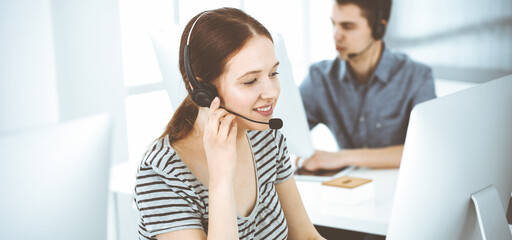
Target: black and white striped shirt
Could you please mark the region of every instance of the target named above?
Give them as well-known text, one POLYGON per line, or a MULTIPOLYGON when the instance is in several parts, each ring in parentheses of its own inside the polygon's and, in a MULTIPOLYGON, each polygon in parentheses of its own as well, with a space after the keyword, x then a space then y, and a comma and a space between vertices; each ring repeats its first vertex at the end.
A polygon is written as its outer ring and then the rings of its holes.
MULTIPOLYGON (((208 189, 194 176, 169 143, 168 138, 165 137, 154 142, 144 156, 137 173, 134 200, 139 211, 140 218, 139 223, 139 239, 156 239, 155 235, 183 229, 201 229, 208 234, 208 189)), ((285 137, 278 131, 274 137, 274 131, 270 130, 262 131, 246 131, 250 143, 255 163, 257 180, 257 200, 254 208, 248 217, 237 216, 239 235, 239 239, 287 239, 288 233, 287 223, 285 218, 276 192, 275 185, 283 182, 292 176, 293 172, 287 150, 285 137)))

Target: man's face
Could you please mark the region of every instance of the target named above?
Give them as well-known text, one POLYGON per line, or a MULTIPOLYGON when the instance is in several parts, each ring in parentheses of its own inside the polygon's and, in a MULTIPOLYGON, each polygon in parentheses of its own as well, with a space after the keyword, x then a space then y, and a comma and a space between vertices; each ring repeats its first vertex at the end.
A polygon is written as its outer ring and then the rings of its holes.
POLYGON ((331 21, 333 25, 333 35, 335 43, 335 46, 340 58, 347 60, 350 53, 358 53, 364 49, 372 40, 371 29, 366 18, 363 17, 361 9, 356 4, 346 4, 340 5, 334 2, 332 9, 331 21))

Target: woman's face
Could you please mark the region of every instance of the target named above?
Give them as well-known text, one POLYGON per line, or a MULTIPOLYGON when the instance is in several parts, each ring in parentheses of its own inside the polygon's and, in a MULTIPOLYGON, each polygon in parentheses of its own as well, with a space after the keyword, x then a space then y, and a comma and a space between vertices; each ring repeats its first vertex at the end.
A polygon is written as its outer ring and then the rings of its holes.
MULTIPOLYGON (((273 43, 270 39, 264 36, 258 35, 249 40, 245 46, 233 57, 226 63, 226 69, 220 78, 218 90, 222 105, 228 109, 245 117, 258 121, 268 122, 272 117, 275 106, 280 93, 280 86, 277 74, 277 70, 279 63, 275 55, 273 43)), ((263 130, 268 129, 269 125, 265 124, 254 123, 241 118, 237 116, 236 120, 240 129, 263 130)))

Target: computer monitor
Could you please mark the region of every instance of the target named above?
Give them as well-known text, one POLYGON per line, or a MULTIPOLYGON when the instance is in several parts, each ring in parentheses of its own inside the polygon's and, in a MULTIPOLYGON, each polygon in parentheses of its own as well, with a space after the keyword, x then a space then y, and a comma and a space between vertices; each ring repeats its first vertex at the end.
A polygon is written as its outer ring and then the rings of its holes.
POLYGON ((275 109, 274 116, 283 120, 283 127, 281 131, 287 139, 288 151, 292 154, 304 158, 310 158, 315 152, 305 111, 299 89, 294 80, 291 63, 288 57, 283 38, 280 34, 273 35, 276 56, 280 64, 278 71, 279 71, 279 79, 281 87, 281 92, 275 109))
POLYGON ((505 216, 512 189, 512 75, 483 84, 443 97, 417 105, 412 111, 408 128, 388 230, 387 239, 392 240, 448 239, 453 240, 500 239, 512 239, 505 216))
POLYGON ((100 239, 107 239, 107 215, 109 171, 110 162, 111 130, 109 116, 101 115, 26 131, 0 135, 0 157, 1 161, 0 174, 0 238, 12 240, 31 239, 50 239, 54 240, 75 239, 83 240, 100 239))

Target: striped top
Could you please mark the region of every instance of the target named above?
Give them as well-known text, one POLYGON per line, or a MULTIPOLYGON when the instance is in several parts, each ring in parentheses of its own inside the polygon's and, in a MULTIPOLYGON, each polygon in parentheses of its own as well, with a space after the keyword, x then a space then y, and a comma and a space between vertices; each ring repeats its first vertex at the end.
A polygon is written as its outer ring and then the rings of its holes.
MULTIPOLYGON (((167 137, 154 142, 144 156, 137 173, 134 200, 139 212, 139 239, 156 239, 155 235, 183 229, 202 229, 207 235, 208 231, 208 189, 191 172, 174 149, 170 145, 167 137)), ((277 130, 276 137, 271 129, 263 131, 247 131, 247 135, 251 148, 256 170, 257 182, 257 201, 250 215, 246 217, 237 216, 239 239, 288 239, 288 226, 276 193, 275 185, 283 182, 292 176, 293 172, 287 150, 285 137, 277 130)))

